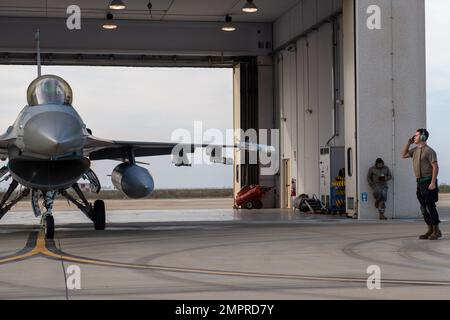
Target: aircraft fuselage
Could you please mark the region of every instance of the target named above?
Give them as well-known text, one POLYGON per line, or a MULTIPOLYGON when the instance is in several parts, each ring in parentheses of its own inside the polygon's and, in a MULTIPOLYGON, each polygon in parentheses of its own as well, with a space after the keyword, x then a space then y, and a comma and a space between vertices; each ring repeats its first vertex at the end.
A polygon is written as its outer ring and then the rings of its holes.
POLYGON ((8 148, 9 168, 12 176, 20 183, 29 188, 44 189, 61 189, 68 188, 77 181, 90 166, 90 161, 83 157, 83 147, 89 134, 80 116, 71 105, 64 105, 49 104, 31 107, 27 106, 22 110, 13 126, 8 129, 10 135, 16 137, 8 148))

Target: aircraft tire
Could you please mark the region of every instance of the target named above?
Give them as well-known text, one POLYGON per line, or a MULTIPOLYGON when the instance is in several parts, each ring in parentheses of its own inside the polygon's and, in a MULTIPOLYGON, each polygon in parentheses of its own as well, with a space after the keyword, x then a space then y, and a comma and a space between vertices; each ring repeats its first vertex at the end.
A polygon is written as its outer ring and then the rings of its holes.
POLYGON ((45 218, 45 227, 44 225, 45 237, 47 239, 52 239, 54 238, 55 230, 54 217, 51 215, 47 215, 45 218))
POLYGON ((105 204, 103 200, 97 200, 94 202, 93 213, 93 218, 94 226, 95 230, 102 231, 100 230, 105 230, 106 224, 105 204))

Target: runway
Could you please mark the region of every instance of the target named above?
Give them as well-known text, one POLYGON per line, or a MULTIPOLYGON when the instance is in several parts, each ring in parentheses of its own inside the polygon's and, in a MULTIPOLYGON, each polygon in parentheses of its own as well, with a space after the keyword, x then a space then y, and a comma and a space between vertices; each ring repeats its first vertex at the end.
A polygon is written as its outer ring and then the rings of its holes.
MULTIPOLYGON (((436 242, 417 240, 417 235, 424 232, 423 223, 418 220, 378 222, 364 222, 334 217, 306 216, 273 210, 238 213, 230 209, 222 209, 223 220, 202 221, 169 221, 163 222, 149 221, 139 222, 133 212, 112 211, 107 231, 96 233, 86 221, 64 220, 72 213, 68 212, 59 216, 55 241, 45 241, 37 225, 0 224, 0 299, 257 299, 450 299, 450 224, 443 222, 444 239, 436 242), (376 265, 381 268, 382 290, 368 290, 366 283, 368 277, 367 266, 376 265), (68 290, 66 286, 67 270, 72 264, 81 268, 81 290, 68 290), (114 215, 120 215, 120 220, 130 217, 131 223, 111 222, 119 219, 114 215)), ((208 209, 201 209, 196 215, 208 217, 208 209)), ((173 208, 173 216, 187 215, 173 208)), ((158 212, 148 211, 149 216, 158 212)), ((211 215, 219 209, 211 209, 211 215)), ((163 212, 170 216, 170 211, 163 212)))

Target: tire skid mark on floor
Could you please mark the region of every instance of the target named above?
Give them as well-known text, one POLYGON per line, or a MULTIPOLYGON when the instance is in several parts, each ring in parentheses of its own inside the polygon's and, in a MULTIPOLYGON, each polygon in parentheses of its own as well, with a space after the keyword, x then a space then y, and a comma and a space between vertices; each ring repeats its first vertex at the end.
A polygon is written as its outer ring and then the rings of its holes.
MULTIPOLYGON (((26 247, 15 256, 5 257, 0 257, 0 265, 28 259, 38 256, 60 261, 73 262, 84 264, 107 267, 121 268, 139 270, 147 270, 168 272, 197 274, 221 276, 257 278, 287 280, 343 282, 346 283, 368 283, 366 278, 347 277, 331 276, 316 276, 289 274, 276 274, 268 273, 246 272, 218 270, 157 265, 145 265, 125 263, 74 256, 58 250, 53 240, 46 240, 43 231, 39 231, 36 238, 36 232, 30 234, 26 247), (33 249, 29 249, 34 244, 33 249)), ((450 281, 407 280, 403 279, 384 279, 382 283, 390 285, 409 285, 432 286, 450 286, 450 281)))

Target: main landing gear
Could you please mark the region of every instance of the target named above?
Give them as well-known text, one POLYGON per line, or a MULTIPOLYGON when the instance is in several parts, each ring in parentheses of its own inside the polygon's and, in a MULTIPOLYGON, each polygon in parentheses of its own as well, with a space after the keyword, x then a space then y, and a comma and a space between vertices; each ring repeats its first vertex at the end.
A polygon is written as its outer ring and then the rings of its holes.
POLYGON ((10 185, 7 191, 3 196, 3 197, 0 202, 0 220, 4 215, 11 210, 14 205, 15 205, 21 200, 29 195, 30 191, 30 189, 24 189, 20 190, 18 194, 14 199, 10 200, 9 200, 13 193, 18 187, 19 185, 17 181, 13 180, 10 185))
MULTIPOLYGON (((45 233, 46 239, 53 239, 55 234, 55 223, 53 215, 53 208, 55 197, 59 194, 66 198, 70 202, 74 204, 93 222, 95 230, 105 230, 106 224, 105 204, 103 200, 97 200, 92 204, 86 198, 77 183, 73 184, 71 188, 74 192, 69 193, 68 189, 54 190, 40 190, 38 189, 20 188, 14 199, 10 200, 14 192, 19 186, 18 182, 13 179, 10 185, 0 202, 0 219, 15 205, 21 200, 26 197, 31 193, 31 202, 34 215, 41 218, 41 226, 45 233)), ((100 190, 100 184, 94 172, 90 170, 85 174, 85 178, 91 182, 92 191, 98 194, 100 190)), ((0 182, 9 180, 10 176, 6 168, 0 168, 0 182)))
POLYGON ((65 190, 60 190, 59 193, 63 196, 69 201, 78 207, 94 224, 95 230, 104 230, 106 225, 105 205, 103 200, 96 200, 93 205, 87 200, 77 184, 73 184, 72 188, 75 192, 78 195, 79 199, 77 199, 71 194, 65 190))

